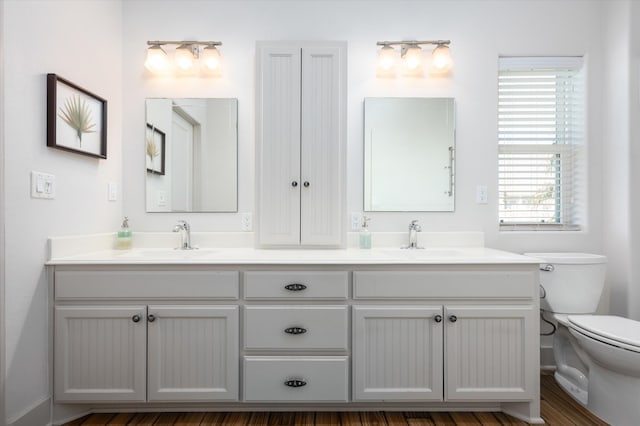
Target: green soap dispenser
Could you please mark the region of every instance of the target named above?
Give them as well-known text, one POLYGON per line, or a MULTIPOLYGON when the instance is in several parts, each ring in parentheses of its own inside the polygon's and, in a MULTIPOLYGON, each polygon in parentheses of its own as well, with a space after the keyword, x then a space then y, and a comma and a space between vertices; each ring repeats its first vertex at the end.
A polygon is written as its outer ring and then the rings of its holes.
POLYGON ((371 249, 371 234, 368 228, 368 223, 370 220, 370 218, 366 216, 363 216, 362 223, 362 227, 359 234, 359 245, 360 249, 371 249))
POLYGON ((132 233, 129 227, 128 217, 124 217, 120 230, 117 234, 117 238, 116 247, 118 249, 130 249, 132 246, 132 233))

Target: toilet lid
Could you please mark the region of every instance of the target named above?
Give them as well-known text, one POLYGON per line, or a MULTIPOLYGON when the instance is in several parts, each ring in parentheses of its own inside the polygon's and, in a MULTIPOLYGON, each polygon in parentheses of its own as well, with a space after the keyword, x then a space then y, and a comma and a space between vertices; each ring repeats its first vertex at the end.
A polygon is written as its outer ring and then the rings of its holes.
POLYGON ((600 315, 570 315, 568 319, 571 325, 579 331, 584 330, 595 337, 599 336, 610 341, 619 343, 633 347, 633 350, 640 350, 640 322, 618 316, 600 315))

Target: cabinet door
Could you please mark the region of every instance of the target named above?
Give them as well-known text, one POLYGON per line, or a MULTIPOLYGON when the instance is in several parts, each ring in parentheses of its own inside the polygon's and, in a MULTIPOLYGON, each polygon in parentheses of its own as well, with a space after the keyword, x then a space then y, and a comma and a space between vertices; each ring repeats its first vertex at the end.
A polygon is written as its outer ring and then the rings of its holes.
POLYGON ((443 367, 442 363, 443 343, 442 306, 400 306, 392 307, 374 306, 361 307, 353 307, 353 354, 354 400, 392 400, 415 401, 434 400, 441 401, 443 397, 443 367))
POLYGON ((346 49, 344 45, 303 47, 302 55, 301 176, 302 185, 301 202, 301 245, 340 245, 342 239, 344 163, 345 154, 344 147, 346 113, 343 101, 346 97, 345 89, 346 49))
POLYGON ((533 398, 536 385, 535 379, 538 374, 536 359, 539 349, 538 344, 538 332, 533 324, 537 319, 537 312, 528 306, 446 306, 445 311, 445 331, 446 399, 451 401, 460 400, 521 400, 533 398))
POLYGON ((57 402, 120 401, 145 401, 146 393, 146 306, 57 306, 55 310, 55 331, 54 368, 55 398, 57 402))
POLYGON ((187 400, 238 400, 239 364, 239 349, 238 306, 149 306, 148 329, 148 401, 187 400))
POLYGON ((259 242, 264 245, 298 245, 300 241, 300 192, 302 185, 300 181, 300 131, 301 73, 301 51, 299 45, 281 46, 264 45, 258 47, 258 58, 259 62, 257 104, 257 142, 258 201, 259 214, 258 225, 259 242))

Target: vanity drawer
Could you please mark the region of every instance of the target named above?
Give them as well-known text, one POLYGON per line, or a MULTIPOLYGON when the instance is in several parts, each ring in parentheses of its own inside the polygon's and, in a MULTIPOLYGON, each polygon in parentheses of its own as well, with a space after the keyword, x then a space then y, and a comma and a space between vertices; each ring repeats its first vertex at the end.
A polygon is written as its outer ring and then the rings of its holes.
POLYGON ((348 356, 326 356, 308 357, 304 356, 284 357, 256 357, 246 356, 244 360, 244 400, 255 402, 317 402, 321 401, 348 402, 348 356))
POLYGON ((302 350, 315 349, 327 349, 348 350, 348 306, 247 306, 245 310, 245 349, 298 349, 302 350))
POLYGON ((239 272, 235 271, 152 271, 55 271, 55 299, 60 300, 89 299, 103 298, 116 299, 129 299, 133 298, 150 299, 225 299, 234 300, 239 298, 239 272))
POLYGON ((244 293, 246 299, 287 299, 291 300, 316 299, 328 299, 343 300, 348 297, 349 272, 344 271, 251 271, 244 273, 244 293))
POLYGON ((524 271, 520 270, 506 271, 488 271, 480 270, 462 271, 353 271, 354 293, 354 299, 402 299, 425 298, 529 298, 538 297, 535 293, 538 288, 535 271, 524 271))

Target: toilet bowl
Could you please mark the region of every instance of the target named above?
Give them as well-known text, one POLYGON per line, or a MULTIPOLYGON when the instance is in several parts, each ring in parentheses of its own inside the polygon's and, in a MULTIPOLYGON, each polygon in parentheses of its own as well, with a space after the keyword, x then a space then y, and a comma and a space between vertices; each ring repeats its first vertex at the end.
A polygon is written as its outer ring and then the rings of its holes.
POLYGON ((581 253, 527 253, 525 255, 541 259, 540 276, 542 290, 541 309, 551 314, 558 324, 553 343, 556 366, 555 379, 561 387, 593 413, 610 424, 618 426, 637 425, 640 418, 640 322, 616 316, 606 315, 593 315, 597 307, 604 284, 606 257, 581 253))

